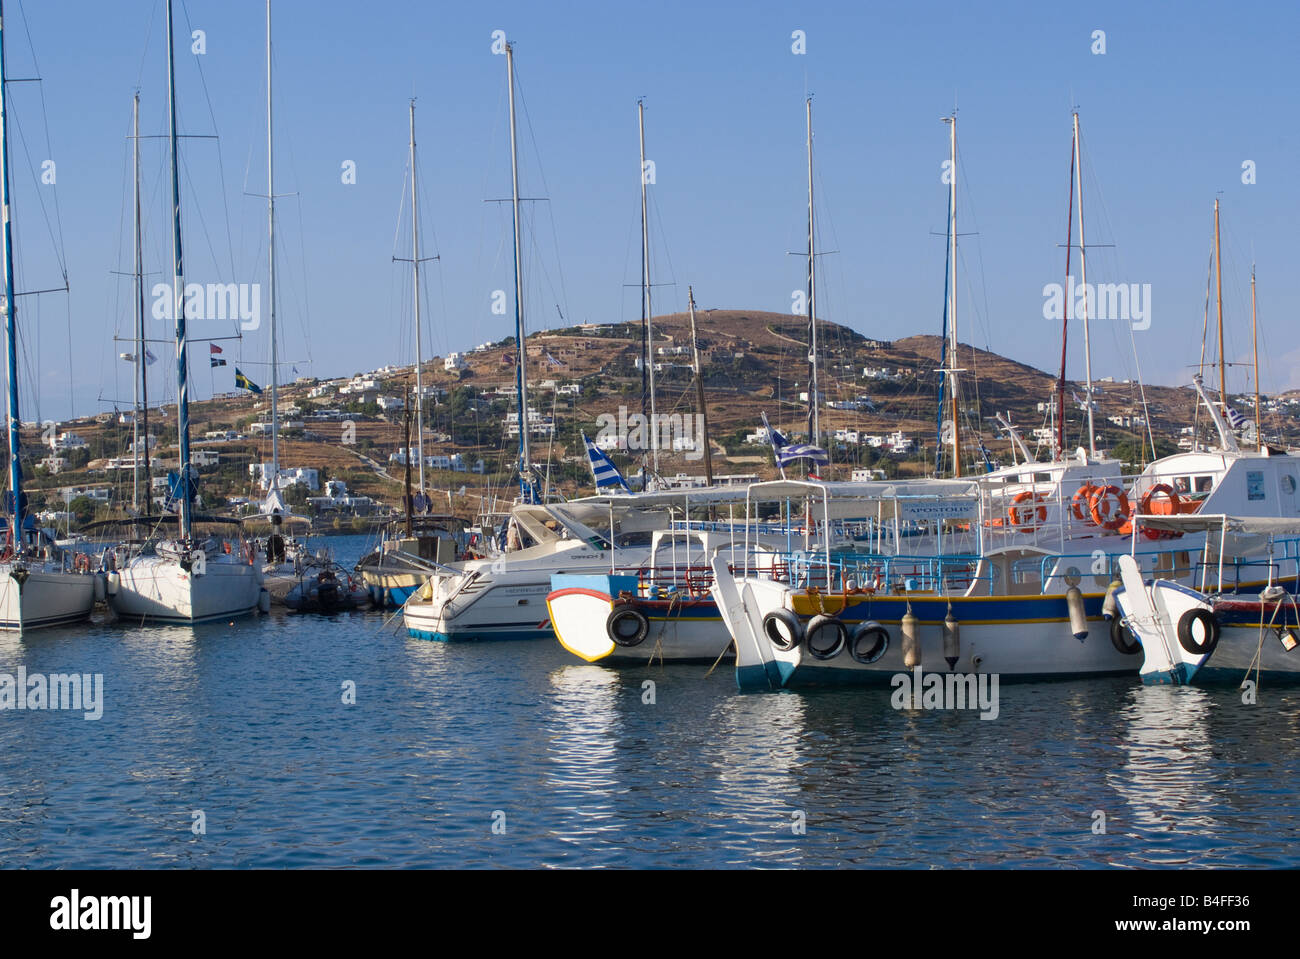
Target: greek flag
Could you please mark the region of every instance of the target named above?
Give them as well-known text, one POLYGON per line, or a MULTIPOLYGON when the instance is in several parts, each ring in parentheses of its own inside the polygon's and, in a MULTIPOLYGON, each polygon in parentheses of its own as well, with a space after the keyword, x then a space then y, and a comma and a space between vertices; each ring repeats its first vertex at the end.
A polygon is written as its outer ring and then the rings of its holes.
POLYGON ((773 448, 777 466, 782 469, 796 461, 804 459, 823 466, 829 464, 829 456, 825 449, 808 444, 793 444, 782 434, 771 427, 764 412, 762 414, 763 424, 773 448))
POLYGON ((1229 425, 1234 430, 1239 430, 1243 428, 1248 421, 1246 417, 1229 405, 1224 404, 1224 408, 1229 425))
POLYGON ((630 493, 631 491, 623 477, 615 466, 605 453, 588 440, 584 433, 582 437, 587 452, 595 483, 598 490, 604 487, 619 487, 630 493))

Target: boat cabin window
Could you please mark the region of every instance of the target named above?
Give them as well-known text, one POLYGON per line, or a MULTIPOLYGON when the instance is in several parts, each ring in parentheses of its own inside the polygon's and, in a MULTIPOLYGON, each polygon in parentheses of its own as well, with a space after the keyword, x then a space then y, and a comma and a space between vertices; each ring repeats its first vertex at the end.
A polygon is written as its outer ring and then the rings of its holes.
POLYGON ((1173 483, 1173 487, 1178 494, 1183 495, 1190 493, 1191 489, 1191 478, 1186 476, 1175 477, 1173 483))
POLYGON ((1196 476, 1194 480, 1195 484, 1195 491, 1198 493, 1208 493, 1212 491, 1214 483, 1214 479, 1212 475, 1204 475, 1202 476, 1196 476))

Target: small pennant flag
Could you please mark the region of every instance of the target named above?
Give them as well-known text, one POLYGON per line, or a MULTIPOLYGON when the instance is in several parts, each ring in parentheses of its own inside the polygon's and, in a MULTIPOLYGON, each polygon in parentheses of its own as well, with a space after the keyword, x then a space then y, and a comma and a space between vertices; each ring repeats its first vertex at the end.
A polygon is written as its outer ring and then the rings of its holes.
POLYGON ((227 361, 223 358, 219 358, 215 357, 210 357, 210 364, 212 368, 227 366, 227 361))
POLYGON ((220 354, 224 351, 221 347, 214 343, 210 343, 210 354, 220 354))
POLYGON ((235 368, 235 383, 236 387, 248 390, 255 394, 262 394, 262 389, 248 378, 237 368, 235 368))
POLYGON ((566 364, 554 357, 547 351, 545 354, 545 358, 551 367, 562 367, 566 364))
POLYGON ((292 366, 292 370, 295 375, 299 375, 299 371, 296 366, 292 366))

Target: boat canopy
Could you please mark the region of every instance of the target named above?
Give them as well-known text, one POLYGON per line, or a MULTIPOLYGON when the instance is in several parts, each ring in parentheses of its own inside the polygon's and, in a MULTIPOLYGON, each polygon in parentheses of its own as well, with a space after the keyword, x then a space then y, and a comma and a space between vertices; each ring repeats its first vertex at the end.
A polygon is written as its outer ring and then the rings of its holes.
POLYGON ((1141 515, 1134 518, 1137 523, 1147 528, 1179 532, 1193 532, 1218 531, 1234 533, 1280 535, 1300 535, 1300 518, 1270 517, 1239 517, 1222 514, 1198 514, 1160 515, 1141 515))

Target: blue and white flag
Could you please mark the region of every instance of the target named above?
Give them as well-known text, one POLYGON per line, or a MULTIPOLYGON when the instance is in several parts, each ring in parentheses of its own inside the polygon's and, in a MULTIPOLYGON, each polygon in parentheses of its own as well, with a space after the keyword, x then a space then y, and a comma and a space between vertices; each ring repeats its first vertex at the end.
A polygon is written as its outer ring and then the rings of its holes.
POLYGON ((1231 406, 1224 404, 1224 408, 1229 425, 1234 430, 1239 430, 1243 428, 1248 421, 1247 417, 1240 413, 1231 406))
POLYGON ((584 432, 582 437, 587 453, 592 471, 595 485, 598 490, 604 487, 619 487, 630 493, 630 488, 617 468, 604 452, 587 439, 584 432))
POLYGON ((808 444, 793 444, 783 435, 771 427, 764 412, 762 416, 764 427, 773 448, 777 466, 782 469, 798 460, 809 460, 818 465, 829 465, 829 456, 825 449, 808 444))

